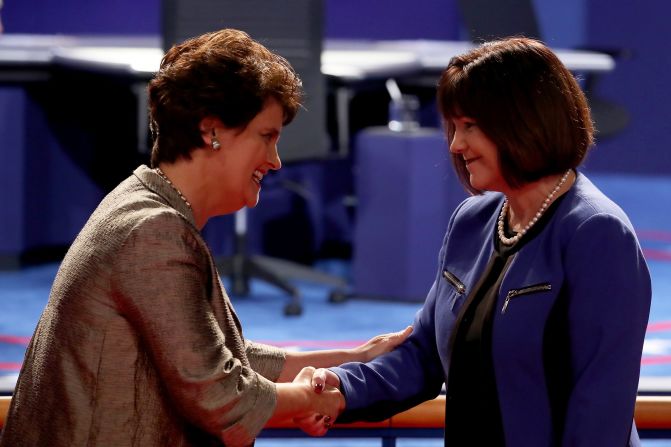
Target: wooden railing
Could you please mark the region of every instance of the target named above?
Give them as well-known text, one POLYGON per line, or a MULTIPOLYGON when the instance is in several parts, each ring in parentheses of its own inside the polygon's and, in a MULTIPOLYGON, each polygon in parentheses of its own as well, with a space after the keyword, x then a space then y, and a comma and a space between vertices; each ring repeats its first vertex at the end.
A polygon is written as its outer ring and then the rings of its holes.
MULTIPOLYGON (((389 433, 391 437, 402 437, 406 431, 415 433, 419 430, 423 430, 433 436, 444 428, 444 419, 445 397, 440 396, 433 400, 425 402, 411 409, 380 422, 360 422, 348 424, 336 424, 330 433, 347 432, 353 437, 361 436, 366 437, 385 437, 385 431, 389 433)), ((645 437, 647 432, 655 437, 662 437, 671 439, 671 396, 638 396, 635 411, 635 420, 640 433, 645 437)), ((291 423, 284 424, 268 424, 261 436, 290 437, 296 435, 301 436, 297 428, 291 423)), ((0 396, 0 429, 3 425, 10 405, 11 397, 5 396, 0 396)), ((387 442, 383 445, 395 445, 387 442)))
MULTIPOLYGON (((384 421, 372 423, 335 424, 334 428, 329 431, 327 437, 348 438, 357 438, 361 437, 381 439, 381 447, 395 447, 397 438, 439 438, 443 436, 445 403, 445 396, 442 395, 433 400, 422 403, 413 408, 398 414, 384 421)), ((671 439, 671 396, 638 396, 635 409, 635 418, 639 434, 644 438, 671 439)), ((285 424, 268 424, 260 436, 262 437, 283 438, 293 438, 306 436, 290 422, 285 424)))
POLYGON ((6 419, 9 408, 11 401, 11 397, 7 396, 0 396, 0 430, 4 425, 5 419, 6 419))
MULTIPOLYGON (((441 395, 435 399, 420 404, 413 408, 380 422, 360 422, 348 424, 336 424, 335 428, 341 427, 358 428, 444 428, 445 396, 441 395)), ((671 438, 671 396, 638 396, 635 409, 635 417, 637 428, 641 430, 668 430, 671 438)), ((265 427, 274 429, 285 428, 295 428, 292 423, 285 424, 270 424, 265 427)))

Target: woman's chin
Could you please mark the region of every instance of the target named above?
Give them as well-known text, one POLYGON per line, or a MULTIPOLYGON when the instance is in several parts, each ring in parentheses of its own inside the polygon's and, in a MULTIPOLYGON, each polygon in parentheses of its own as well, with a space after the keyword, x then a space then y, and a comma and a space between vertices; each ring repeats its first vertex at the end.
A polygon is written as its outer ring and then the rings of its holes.
POLYGON ((471 174, 469 180, 470 185, 474 188, 481 191, 487 191, 491 190, 492 185, 490 181, 480 176, 475 176, 471 174))
POLYGON ((253 197, 249 197, 246 202, 246 207, 248 208, 252 208, 256 207, 259 201, 259 196, 257 193, 257 195, 253 197))

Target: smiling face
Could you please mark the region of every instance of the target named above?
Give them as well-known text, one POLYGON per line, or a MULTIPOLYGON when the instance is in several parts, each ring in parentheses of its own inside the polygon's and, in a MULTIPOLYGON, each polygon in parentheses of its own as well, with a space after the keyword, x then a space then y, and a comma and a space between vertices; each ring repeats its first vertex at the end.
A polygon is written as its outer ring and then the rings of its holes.
POLYGON ((453 131, 452 141, 450 141, 450 152, 463 158, 469 176, 469 180, 472 187, 478 190, 499 191, 505 192, 508 188, 501 171, 497 146, 482 131, 475 120, 469 117, 460 116, 451 120, 450 126, 453 131))
POLYGON ((277 170, 281 168, 281 162, 277 149, 277 145, 282 127, 284 115, 282 107, 273 99, 269 99, 259 114, 254 117, 244 129, 231 129, 220 126, 214 127, 214 133, 221 146, 213 158, 217 172, 216 183, 212 189, 218 192, 218 214, 226 214, 237 211, 244 206, 253 207, 258 203, 262 179, 271 170, 277 170))

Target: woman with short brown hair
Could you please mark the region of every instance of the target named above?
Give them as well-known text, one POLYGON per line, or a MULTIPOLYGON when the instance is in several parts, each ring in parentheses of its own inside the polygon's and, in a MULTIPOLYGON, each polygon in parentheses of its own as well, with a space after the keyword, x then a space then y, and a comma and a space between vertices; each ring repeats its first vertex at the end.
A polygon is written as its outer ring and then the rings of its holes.
POLYGON ((415 318, 412 335, 398 348, 367 363, 352 363, 327 370, 317 370, 312 382, 340 387, 345 399, 347 419, 381 419, 437 395, 446 384, 445 446, 478 446, 641 446, 633 421, 642 350, 651 300, 650 275, 633 227, 626 214, 577 169, 591 144, 593 129, 587 102, 575 79, 547 47, 534 39, 511 38, 490 42, 452 59, 440 80, 437 97, 452 158, 462 181, 473 195, 460 204, 451 217, 440 253, 437 273, 425 303, 415 318))
POLYGON ((303 366, 330 366, 353 360, 366 360, 391 349, 408 335, 409 330, 374 338, 355 349, 291 352, 247 340, 220 279, 211 253, 199 231, 210 218, 257 205, 264 175, 281 167, 277 144, 283 126, 292 120, 300 103, 302 84, 288 63, 239 30, 223 30, 192 39, 169 50, 149 88, 150 116, 155 139, 151 168, 143 165, 104 198, 70 248, 59 269, 47 305, 28 348, 0 442, 0 446, 228 446, 249 446, 269 419, 296 418, 307 433, 324 434, 342 406, 342 398, 336 389, 325 389, 321 396, 313 393, 310 384, 312 369, 303 366))

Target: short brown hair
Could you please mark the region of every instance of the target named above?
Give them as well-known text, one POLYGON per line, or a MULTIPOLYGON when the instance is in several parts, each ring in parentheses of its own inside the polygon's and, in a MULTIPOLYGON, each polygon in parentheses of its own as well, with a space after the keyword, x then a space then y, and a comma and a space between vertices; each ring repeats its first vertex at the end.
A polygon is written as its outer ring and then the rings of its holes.
POLYGON ((261 111, 269 97, 277 100, 284 112, 284 125, 290 123, 296 115, 302 99, 302 85, 298 76, 286 60, 252 39, 244 32, 232 29, 225 29, 193 38, 171 48, 162 59, 160 69, 148 86, 150 125, 154 141, 151 158, 152 167, 162 162, 173 162, 182 157, 189 159, 191 150, 204 144, 199 127, 200 120, 208 116, 217 116, 227 128, 242 129, 261 111))
MULTIPOLYGON (((576 80, 551 50, 537 40, 520 37, 514 37, 486 43, 462 55, 453 57, 440 78, 437 94, 438 107, 446 126, 448 141, 451 142, 454 135, 451 119, 462 116, 473 118, 481 130, 497 145, 502 173, 511 187, 518 187, 546 176, 577 167, 594 141, 594 128, 586 98, 576 80)), ((463 157, 452 153, 452 159, 461 182, 473 193, 481 192, 471 186, 463 157)))

